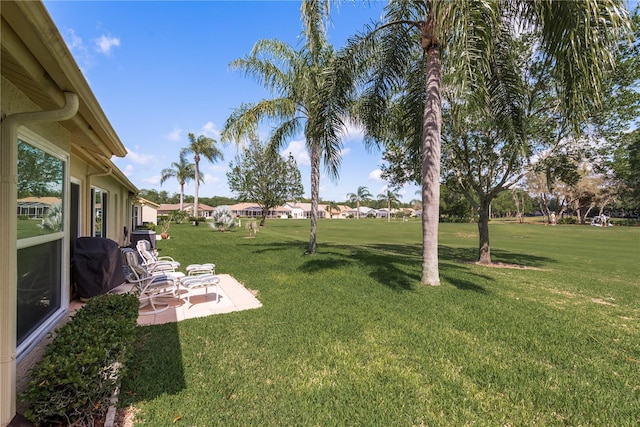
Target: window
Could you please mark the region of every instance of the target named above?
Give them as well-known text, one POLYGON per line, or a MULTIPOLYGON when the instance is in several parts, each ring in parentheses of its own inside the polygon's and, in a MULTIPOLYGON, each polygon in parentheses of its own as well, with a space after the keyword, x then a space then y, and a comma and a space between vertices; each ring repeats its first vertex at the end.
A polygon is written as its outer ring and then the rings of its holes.
POLYGON ((132 205, 132 220, 131 231, 135 230, 140 223, 139 222, 139 207, 135 205, 132 205))
POLYGON ((97 237, 107 237, 107 203, 108 195, 106 191, 96 187, 91 189, 92 217, 92 236, 97 237))
POLYGON ((17 270, 18 274, 17 293, 17 340, 19 349, 23 349, 38 330, 48 329, 46 323, 64 310, 62 301, 66 294, 63 267, 66 262, 66 256, 63 250, 66 240, 66 209, 67 155, 29 131, 23 130, 19 133, 18 148, 18 173, 17 270))

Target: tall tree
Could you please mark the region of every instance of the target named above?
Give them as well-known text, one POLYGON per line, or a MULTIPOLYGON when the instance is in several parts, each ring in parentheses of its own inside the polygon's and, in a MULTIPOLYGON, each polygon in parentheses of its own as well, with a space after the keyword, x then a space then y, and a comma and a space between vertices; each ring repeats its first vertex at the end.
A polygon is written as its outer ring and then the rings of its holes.
POLYGON ((395 191, 392 189, 388 189, 383 193, 377 195, 378 200, 386 202, 388 215, 387 216, 388 222, 390 222, 391 216, 391 208, 399 202, 400 197, 397 191, 395 191))
POLYGON ((329 0, 303 0, 301 10, 303 25, 303 44, 300 51, 278 40, 259 40, 249 55, 231 63, 230 67, 253 77, 273 94, 274 98, 240 106, 227 120, 222 133, 223 140, 234 141, 239 144, 252 132, 256 132, 259 121, 270 120, 277 124, 271 135, 269 144, 275 151, 283 146, 287 140, 303 132, 311 164, 311 188, 310 239, 307 253, 312 254, 316 252, 316 242, 321 158, 330 177, 338 178, 341 158, 342 134, 346 130, 345 121, 348 115, 353 89, 350 87, 338 96, 330 90, 332 83, 327 72, 331 67, 335 57, 335 52, 327 40, 326 28, 329 14, 329 0))
POLYGON ((367 187, 363 186, 359 186, 355 193, 351 193, 347 194, 347 201, 356 205, 357 209, 357 219, 360 219, 360 205, 362 201, 371 200, 372 196, 367 187))
POLYGON ((592 105, 600 101, 602 76, 613 63, 613 52, 619 29, 627 25, 627 14, 622 0, 587 0, 579 2, 533 0, 525 2, 517 0, 490 0, 482 2, 439 0, 391 1, 386 8, 381 24, 367 29, 364 35, 351 41, 345 52, 336 81, 355 80, 366 86, 360 110, 368 137, 388 140, 393 127, 388 126, 389 118, 402 118, 395 127, 403 132, 395 136, 413 145, 412 153, 420 155, 421 163, 423 246, 422 284, 439 285, 438 254, 439 187, 440 174, 442 113, 441 91, 443 79, 448 80, 447 91, 475 93, 479 103, 489 109, 499 121, 512 122, 512 104, 509 99, 508 81, 497 79, 486 81, 485 76, 498 76, 490 68, 489 54, 500 47, 497 42, 500 31, 529 30, 540 33, 539 55, 543 57, 559 87, 568 120, 572 123, 579 122, 592 105), (402 109, 404 114, 394 113, 393 109, 402 109))
POLYGON ((194 159, 194 180, 195 184, 194 199, 194 206, 193 213, 194 217, 198 218, 198 211, 199 201, 198 197, 199 193, 199 184, 201 181, 201 176, 199 166, 200 160, 203 157, 213 163, 224 158, 221 151, 217 148, 215 139, 201 135, 196 138, 193 133, 188 133, 189 142, 189 146, 182 149, 181 152, 181 157, 188 154, 192 154, 194 159))
POLYGON ((263 146, 256 138, 252 138, 248 146, 236 158, 235 163, 231 163, 227 176, 230 190, 237 194, 239 200, 253 201, 262 208, 263 213, 260 225, 264 226, 269 210, 283 204, 290 199, 298 200, 304 193, 300 173, 296 162, 291 154, 285 158, 263 146))
MULTIPOLYGON (((175 177, 180 185, 180 211, 184 211, 184 185, 190 180, 195 179, 195 164, 189 162, 181 152, 179 162, 172 162, 170 168, 166 168, 161 171, 161 176, 160 183, 161 185, 170 178, 174 178, 175 177)), ((200 177, 200 183, 204 183, 204 177, 200 177)))

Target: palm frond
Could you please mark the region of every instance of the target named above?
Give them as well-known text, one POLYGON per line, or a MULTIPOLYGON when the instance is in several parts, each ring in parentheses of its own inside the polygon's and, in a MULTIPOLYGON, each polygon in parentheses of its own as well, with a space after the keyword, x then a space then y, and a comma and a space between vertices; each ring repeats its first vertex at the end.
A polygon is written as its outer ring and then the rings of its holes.
POLYGON ((603 76, 614 67, 617 44, 621 37, 631 37, 628 13, 622 0, 585 0, 577 2, 567 1, 557 1, 551 2, 540 0, 525 2, 513 0, 509 4, 519 18, 528 21, 541 35, 540 47, 555 78, 560 82, 563 96, 565 113, 572 123, 576 124, 585 118, 589 111, 598 106, 601 101, 603 76))

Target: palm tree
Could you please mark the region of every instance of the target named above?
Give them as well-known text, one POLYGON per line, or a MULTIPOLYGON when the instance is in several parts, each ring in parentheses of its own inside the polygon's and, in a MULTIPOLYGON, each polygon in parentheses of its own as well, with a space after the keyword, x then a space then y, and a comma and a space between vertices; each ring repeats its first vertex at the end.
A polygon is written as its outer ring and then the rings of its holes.
POLYGON ((398 192, 388 188, 385 192, 378 195, 378 200, 387 202, 388 216, 388 222, 390 222, 391 214, 391 209, 392 205, 399 203, 399 199, 400 197, 398 192))
POLYGON ((259 122, 269 120, 278 123, 271 135, 269 144, 273 150, 278 150, 291 138, 303 131, 311 164, 311 188, 310 239, 307 253, 315 254, 319 195, 321 158, 331 179, 338 178, 342 145, 341 135, 344 131, 352 90, 345 90, 340 97, 331 92, 333 86, 327 71, 332 65, 336 53, 327 41, 326 32, 329 10, 329 1, 303 0, 301 9, 304 43, 299 51, 279 40, 259 40, 249 55, 231 63, 231 67, 253 77, 273 94, 274 98, 250 104, 244 104, 237 108, 227 120, 222 133, 222 139, 226 141, 232 140, 239 144, 256 130, 259 122))
POLYGON ((198 219, 198 208, 199 204, 198 200, 199 188, 199 183, 202 182, 199 167, 199 163, 202 157, 212 162, 223 159, 223 153, 215 146, 216 142, 215 139, 201 135, 196 138, 193 133, 188 133, 189 142, 190 142, 189 146, 181 150, 181 156, 189 154, 193 154, 194 162, 194 179, 195 183, 193 216, 198 219))
MULTIPOLYGON (((184 185, 190 180, 195 179, 195 165, 188 162, 185 156, 181 154, 179 162, 172 162, 170 168, 166 168, 161 171, 161 176, 160 183, 161 185, 170 178, 176 177, 180 185, 180 211, 183 211, 184 199, 184 185)), ((200 183, 204 183, 204 178, 200 176, 200 183)))
POLYGON ((362 201, 371 200, 372 196, 367 187, 360 186, 355 193, 351 193, 347 194, 347 200, 351 203, 355 203, 357 207, 357 219, 360 219, 360 202, 362 201))
POLYGON ((528 31, 539 36, 539 55, 545 58, 562 94, 566 116, 576 129, 589 110, 600 101, 602 77, 614 62, 615 43, 620 31, 628 29, 628 19, 623 0, 546 1, 492 0, 477 2, 442 0, 392 1, 386 6, 382 24, 374 28, 369 27, 364 35, 352 40, 341 58, 337 81, 357 81, 365 86, 361 114, 368 137, 389 141, 392 131, 414 149, 407 151, 421 160, 423 251, 422 284, 439 285, 438 252, 439 193, 442 115, 441 90, 443 79, 447 82, 447 91, 474 94, 476 103, 489 110, 501 125, 517 134, 523 133, 512 96, 518 90, 507 77, 513 70, 502 69, 490 58, 493 51, 501 48, 500 39, 505 32, 528 31), (389 130, 387 117, 399 118, 394 129, 389 130))

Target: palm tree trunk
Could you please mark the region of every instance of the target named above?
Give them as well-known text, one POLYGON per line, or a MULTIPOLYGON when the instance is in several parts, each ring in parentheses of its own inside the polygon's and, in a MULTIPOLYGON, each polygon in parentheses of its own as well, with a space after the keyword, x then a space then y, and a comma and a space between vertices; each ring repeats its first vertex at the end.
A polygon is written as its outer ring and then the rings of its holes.
POLYGON ((180 197, 180 211, 182 212, 184 209, 184 184, 181 184, 180 197))
POLYGON ((198 199, 199 189, 199 184, 200 180, 199 173, 199 159, 195 159, 195 182, 194 197, 193 214, 197 221, 198 215, 198 209, 199 203, 198 199))
POLYGON ((388 223, 390 222, 391 212, 390 213, 391 207, 391 203, 389 199, 388 204, 388 210, 387 214, 388 213, 387 217, 388 219, 388 223))
POLYGON ((317 219, 318 213, 319 190, 320 180, 320 154, 318 144, 313 140, 310 151, 311 173, 311 198, 310 227, 310 240, 307 254, 314 254, 316 250, 317 219))
POLYGON ((438 239, 439 205, 440 190, 439 186, 441 153, 440 143, 442 119, 440 85, 441 87, 441 65, 439 49, 436 45, 431 45, 427 50, 427 63, 426 96, 423 127, 422 167, 422 201, 423 207, 422 218, 423 240, 423 262, 421 283, 436 286, 440 284, 438 265, 438 239))
POLYGON ((489 210, 490 202, 482 199, 479 210, 478 231, 479 229, 479 263, 487 265, 492 263, 491 258, 489 238, 489 229, 488 225, 489 221, 489 210))

